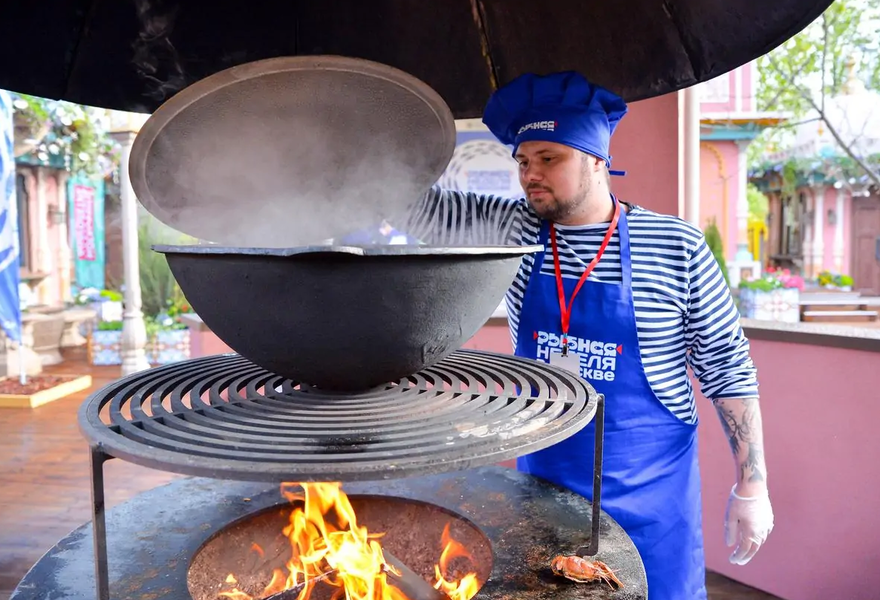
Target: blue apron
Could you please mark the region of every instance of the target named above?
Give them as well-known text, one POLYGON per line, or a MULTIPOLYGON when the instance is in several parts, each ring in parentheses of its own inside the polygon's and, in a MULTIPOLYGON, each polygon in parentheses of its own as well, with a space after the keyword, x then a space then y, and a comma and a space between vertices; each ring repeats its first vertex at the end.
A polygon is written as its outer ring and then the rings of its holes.
MULTIPOLYGON (((606 400, 601 508, 613 517, 633 540, 645 565, 650 600, 685 600, 706 598, 701 509, 701 487, 698 464, 697 427, 678 419, 656 396, 650 386, 641 361, 632 293, 632 266, 626 211, 622 209, 618 225, 623 285, 586 281, 572 304, 568 337, 569 353, 578 352, 581 374, 606 400)), ((540 273, 546 252, 538 255, 524 297, 515 355, 549 362, 550 352, 561 350, 561 319, 556 277, 540 273)), ((594 422, 562 443, 517 459, 518 469, 550 481, 591 499, 595 426, 594 422)), ((577 281, 563 278, 566 305, 577 281)), ((543 221, 539 241, 547 246, 549 225, 543 221)))

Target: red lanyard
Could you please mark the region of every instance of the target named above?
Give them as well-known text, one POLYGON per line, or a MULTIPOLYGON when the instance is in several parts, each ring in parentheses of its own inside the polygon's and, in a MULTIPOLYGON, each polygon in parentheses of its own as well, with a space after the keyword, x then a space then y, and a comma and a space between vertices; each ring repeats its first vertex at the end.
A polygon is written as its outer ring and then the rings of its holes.
POLYGON ((567 357, 568 345, 568 334, 571 312, 574 300, 583 285, 601 258, 616 228, 620 214, 620 203, 615 201, 615 210, 610 224, 596 255, 586 268, 574 290, 567 307, 565 302, 563 282, 554 226, 551 222, 549 228, 553 252, 558 293, 561 314, 562 334, 562 354, 567 357))

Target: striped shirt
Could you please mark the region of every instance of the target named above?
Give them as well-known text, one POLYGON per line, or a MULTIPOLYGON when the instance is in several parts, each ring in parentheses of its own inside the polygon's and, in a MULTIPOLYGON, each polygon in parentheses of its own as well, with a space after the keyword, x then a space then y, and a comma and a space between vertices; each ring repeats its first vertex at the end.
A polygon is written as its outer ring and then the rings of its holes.
MULTIPOLYGON (((692 386, 687 367, 691 367, 708 399, 758 397, 756 370, 749 354, 749 343, 742 330, 739 315, 720 270, 700 230, 684 220, 627 203, 632 263, 632 288, 641 357, 652 390, 674 415, 689 423, 696 423, 697 415, 692 386)), ((412 212, 403 230, 430 245, 538 244, 541 220, 525 199, 510 199, 442 189, 435 186, 412 212)), ((562 277, 578 279, 596 253, 607 230, 608 223, 583 226, 555 225, 562 277)), ((534 267, 536 255, 526 255, 506 298, 511 339, 515 348, 524 295, 534 267)), ((619 236, 616 231, 589 280, 615 284, 622 283, 619 236)), ((540 274, 555 277, 553 256, 548 247, 540 274)))

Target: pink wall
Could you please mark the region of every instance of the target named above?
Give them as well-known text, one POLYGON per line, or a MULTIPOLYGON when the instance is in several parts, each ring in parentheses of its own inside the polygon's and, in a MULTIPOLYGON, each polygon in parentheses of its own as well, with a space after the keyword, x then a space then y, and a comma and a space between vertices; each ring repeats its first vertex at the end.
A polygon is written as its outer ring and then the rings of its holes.
POLYGON ((621 122, 613 136, 610 149, 612 156, 613 168, 627 171, 626 176, 612 178, 613 191, 623 200, 630 201, 660 213, 678 215, 678 99, 676 93, 663 96, 630 104, 628 113, 621 122))
POLYGON ((735 109, 736 79, 735 70, 718 77, 725 77, 728 82, 729 95, 727 102, 701 102, 701 112, 706 113, 712 113, 716 112, 723 113, 733 112, 735 109))
POLYGON ((506 319, 492 319, 473 336, 468 342, 464 344, 464 348, 509 354, 512 354, 513 346, 509 331, 509 327, 506 319))
MULTIPOLYGON (((713 113, 719 113, 723 114, 751 112, 755 110, 755 100, 753 90, 754 82, 756 78, 756 65, 754 61, 718 77, 726 79, 728 87, 728 96, 726 101, 707 101, 701 102, 701 110, 703 114, 709 116, 713 113)), ((715 82, 711 82, 709 85, 716 88, 715 82)))
POLYGON ((880 419, 876 373, 880 354, 823 346, 752 340, 752 356, 759 370, 769 482, 775 515, 775 528, 766 544, 747 566, 733 566, 727 561, 730 551, 723 542, 723 514, 735 473, 730 451, 711 403, 701 396, 699 400, 701 462, 707 567, 787 600, 877 598, 880 587, 880 519, 878 512, 880 488, 877 465, 880 447, 876 424, 880 419))
POLYGON ((710 219, 714 217, 719 228, 724 242, 725 256, 731 261, 736 253, 737 228, 736 213, 737 200, 740 189, 738 174, 739 165, 738 160, 739 148, 734 141, 703 141, 701 145, 700 158, 700 228, 704 231, 710 219), (725 185, 727 198, 726 213, 724 203, 725 185))

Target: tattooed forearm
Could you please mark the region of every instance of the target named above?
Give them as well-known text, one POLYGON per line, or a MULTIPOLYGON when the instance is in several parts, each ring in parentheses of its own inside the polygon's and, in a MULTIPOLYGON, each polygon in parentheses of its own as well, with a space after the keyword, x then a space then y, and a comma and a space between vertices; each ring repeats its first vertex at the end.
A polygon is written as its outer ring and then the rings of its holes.
POLYGON ((762 426, 760 407, 757 399, 719 399, 714 403, 724 431, 727 437, 737 468, 737 484, 744 488, 759 487, 766 484, 766 466, 764 460, 762 426))

